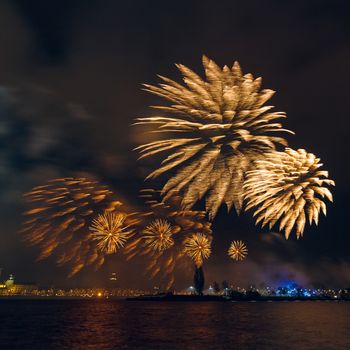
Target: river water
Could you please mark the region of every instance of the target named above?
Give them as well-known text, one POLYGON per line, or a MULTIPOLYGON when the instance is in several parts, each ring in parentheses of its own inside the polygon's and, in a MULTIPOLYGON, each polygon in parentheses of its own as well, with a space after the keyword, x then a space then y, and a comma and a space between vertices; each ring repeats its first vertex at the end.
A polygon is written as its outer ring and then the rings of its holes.
POLYGON ((317 302, 313 301, 297 302, 135 302, 120 300, 30 300, 0 299, 0 350, 25 349, 68 349, 72 350, 79 349, 97 350, 114 349, 149 349, 182 350, 231 349, 272 350, 276 349, 319 350, 350 350, 350 302, 317 302))

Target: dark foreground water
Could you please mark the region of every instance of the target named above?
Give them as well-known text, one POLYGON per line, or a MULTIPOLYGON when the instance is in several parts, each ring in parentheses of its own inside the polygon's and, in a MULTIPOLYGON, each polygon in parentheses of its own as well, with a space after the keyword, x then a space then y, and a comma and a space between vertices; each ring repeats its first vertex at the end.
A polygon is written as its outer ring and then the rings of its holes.
POLYGON ((7 300, 1 299, 0 304, 0 350, 15 349, 86 349, 91 350, 118 349, 182 349, 204 350, 209 349, 281 349, 285 350, 290 349, 304 350, 308 349, 329 350, 350 349, 350 302, 244 302, 228 303, 133 302, 110 300, 7 300))

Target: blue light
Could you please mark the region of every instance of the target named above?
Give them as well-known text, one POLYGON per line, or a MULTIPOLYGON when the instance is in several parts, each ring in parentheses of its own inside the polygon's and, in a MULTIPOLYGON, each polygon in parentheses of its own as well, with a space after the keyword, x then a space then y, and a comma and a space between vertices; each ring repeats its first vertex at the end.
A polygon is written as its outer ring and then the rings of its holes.
POLYGON ((318 292, 315 290, 307 289, 303 288, 294 281, 288 280, 287 281, 283 281, 280 286, 280 287, 277 288, 276 293, 277 296, 292 297, 306 297, 317 296, 318 292))

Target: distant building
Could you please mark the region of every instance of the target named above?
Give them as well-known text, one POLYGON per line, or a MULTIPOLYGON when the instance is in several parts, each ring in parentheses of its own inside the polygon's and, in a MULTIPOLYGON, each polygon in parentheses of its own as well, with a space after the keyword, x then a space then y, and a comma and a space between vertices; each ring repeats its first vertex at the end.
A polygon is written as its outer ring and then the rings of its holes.
POLYGON ((213 286, 210 285, 208 289, 206 290, 206 294, 213 295, 211 294, 215 294, 215 290, 214 290, 213 286))
MULTIPOLYGON (((3 284, 0 280, 0 294, 2 290, 6 289, 6 286, 4 282, 3 284)), ((2 274, 2 269, 0 266, 0 279, 2 274)))
POLYGON ((111 281, 117 281, 117 275, 114 271, 112 274, 111 272, 111 275, 109 279, 111 281))
POLYGON ((11 274, 7 280, 3 283, 0 283, 0 292, 3 294, 26 294, 31 292, 36 289, 37 289, 37 287, 35 283, 21 283, 19 284, 15 283, 15 280, 14 275, 11 274))
POLYGON ((9 279, 5 281, 5 284, 7 289, 11 288, 14 284, 14 276, 11 274, 10 273, 9 279))

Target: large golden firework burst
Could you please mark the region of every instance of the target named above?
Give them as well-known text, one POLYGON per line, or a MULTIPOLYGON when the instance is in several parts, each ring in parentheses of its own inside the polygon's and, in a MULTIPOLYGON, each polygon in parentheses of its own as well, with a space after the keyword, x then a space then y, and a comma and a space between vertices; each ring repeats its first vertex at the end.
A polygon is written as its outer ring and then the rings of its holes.
POLYGON ((71 265, 70 275, 74 275, 85 266, 92 265, 97 269, 104 263, 105 251, 101 249, 89 228, 93 221, 101 213, 119 213, 125 215, 124 224, 129 227, 137 222, 134 216, 126 213, 122 203, 114 198, 113 194, 106 186, 102 186, 98 182, 89 180, 85 178, 62 178, 49 181, 46 185, 34 187, 29 193, 24 195, 26 200, 33 208, 24 213, 27 218, 23 225, 24 240, 31 245, 38 245, 41 252, 38 259, 44 259, 54 254, 59 265, 67 264, 71 265))
POLYGON ((177 272, 185 272, 191 270, 191 260, 185 251, 185 239, 197 232, 208 238, 211 243, 212 237, 211 223, 206 220, 206 215, 204 211, 199 211, 185 210, 181 209, 181 197, 177 194, 164 201, 161 200, 159 191, 149 189, 141 191, 143 197, 146 201, 146 211, 141 215, 142 219, 134 236, 126 245, 125 250, 128 259, 143 257, 146 258, 147 270, 151 278, 159 278, 160 282, 165 284, 165 289, 169 289, 173 286, 177 272), (162 232, 164 239, 159 239, 162 232))
POLYGON ((179 192, 183 195, 182 208, 189 209, 206 194, 206 208, 210 218, 214 218, 221 203, 226 203, 229 211, 233 205, 239 213, 242 205, 242 186, 245 172, 250 166, 252 161, 268 151, 274 149, 276 144, 286 145, 285 138, 273 135, 275 132, 290 131, 282 128, 282 125, 274 120, 285 117, 285 112, 271 112, 272 106, 263 106, 274 94, 273 90, 266 89, 260 90, 262 78, 254 79, 251 74, 243 74, 237 61, 231 68, 225 65, 222 69, 214 62, 203 55, 203 63, 206 79, 204 80, 190 69, 180 63, 176 65, 182 74, 186 85, 182 85, 168 78, 160 76, 163 82, 156 86, 145 84, 145 90, 168 100, 170 105, 153 107, 172 116, 154 116, 143 118, 138 118, 135 124, 143 124, 151 126, 161 139, 135 148, 141 153, 140 158, 152 156, 165 151, 168 155, 163 161, 161 167, 151 173, 147 178, 154 178, 170 170, 176 170, 175 174, 162 189, 166 199, 179 192))
POLYGON ((184 242, 184 250, 187 255, 192 259, 197 267, 201 267, 204 260, 209 258, 211 253, 211 240, 206 236, 202 234, 196 233, 191 236, 186 238, 184 242))
POLYGON ((228 255, 234 260, 239 261, 245 259, 248 253, 248 250, 244 242, 240 240, 234 240, 236 241, 232 241, 228 251, 228 255))
POLYGON ((97 248, 104 253, 109 254, 115 253, 118 249, 122 248, 129 237, 134 230, 129 227, 132 225, 125 225, 125 221, 127 217, 127 215, 123 213, 108 212, 98 215, 97 218, 93 219, 92 223, 90 227, 90 231, 92 231, 92 239, 98 242, 97 244, 97 248))
POLYGON ((262 226, 269 224, 270 230, 280 220, 279 229, 285 231, 286 238, 288 238, 294 226, 298 238, 302 236, 307 219, 310 225, 314 222, 318 224, 319 215, 321 211, 326 215, 326 206, 323 200, 325 197, 332 202, 332 195, 330 191, 326 186, 334 186, 335 184, 333 180, 328 179, 328 171, 318 169, 322 166, 319 158, 303 149, 294 150, 286 147, 285 152, 274 152, 268 153, 264 159, 256 161, 256 168, 247 172, 247 179, 244 186, 245 196, 247 203, 246 210, 255 207, 256 223, 262 222, 262 226))

